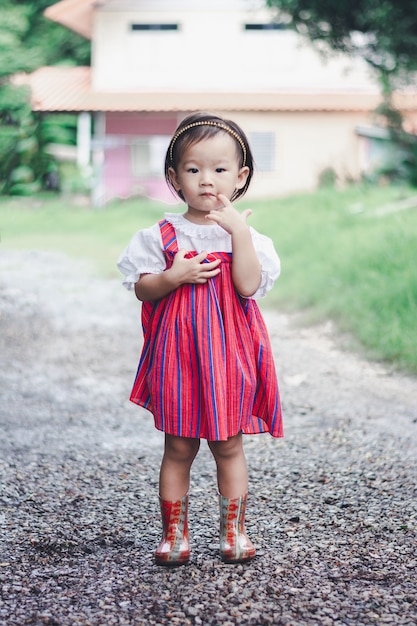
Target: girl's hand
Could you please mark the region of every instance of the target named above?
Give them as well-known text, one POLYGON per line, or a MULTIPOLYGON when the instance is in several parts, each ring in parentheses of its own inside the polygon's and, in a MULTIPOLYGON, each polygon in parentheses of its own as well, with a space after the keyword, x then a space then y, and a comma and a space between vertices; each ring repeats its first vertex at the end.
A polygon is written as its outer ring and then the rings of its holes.
POLYGON ((135 294, 140 301, 150 301, 157 300, 164 297, 185 283, 190 283, 199 284, 206 283, 220 272, 219 266, 221 258, 209 263, 203 263, 209 253, 204 251, 197 255, 191 258, 186 258, 187 250, 181 249, 176 254, 171 268, 159 274, 142 274, 135 284, 135 294))
POLYGON ((205 218, 215 222, 230 234, 235 234, 242 230, 248 230, 247 219, 252 213, 251 209, 247 209, 240 214, 233 206, 227 196, 218 193, 218 199, 223 205, 222 207, 210 211, 205 218))
POLYGON ((259 286, 261 279, 261 266, 254 247, 249 226, 247 224, 247 218, 252 212, 249 208, 241 213, 235 209, 227 197, 222 194, 218 194, 218 199, 224 206, 209 212, 206 217, 210 220, 215 222, 231 235, 232 245, 232 277, 235 288, 241 296, 248 297, 254 295, 259 286))
POLYGON ((187 250, 181 248, 174 258, 173 264, 170 270, 172 280, 179 285, 186 283, 200 284, 205 283, 211 278, 219 274, 220 270, 219 265, 221 262, 220 258, 208 263, 203 263, 208 254, 205 250, 194 257, 186 258, 187 250))

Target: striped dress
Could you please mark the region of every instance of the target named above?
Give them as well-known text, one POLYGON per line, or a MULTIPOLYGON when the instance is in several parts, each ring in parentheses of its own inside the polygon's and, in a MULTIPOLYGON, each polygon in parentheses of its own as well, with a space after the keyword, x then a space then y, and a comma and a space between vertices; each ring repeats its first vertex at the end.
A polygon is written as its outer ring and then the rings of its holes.
MULTIPOLYGON (((173 435, 211 440, 224 440, 239 433, 250 434, 268 432, 275 437, 283 437, 279 390, 271 347, 265 323, 255 300, 240 297, 234 288, 231 272, 231 252, 211 252, 206 262, 221 258, 220 273, 205 284, 185 284, 161 299, 153 302, 144 302, 142 306, 142 321, 144 344, 130 400, 153 413, 157 429, 173 435)), ((175 227, 166 220, 159 222, 167 268, 171 267, 178 248, 175 227)), ((187 257, 195 256, 198 252, 189 252, 187 257)))

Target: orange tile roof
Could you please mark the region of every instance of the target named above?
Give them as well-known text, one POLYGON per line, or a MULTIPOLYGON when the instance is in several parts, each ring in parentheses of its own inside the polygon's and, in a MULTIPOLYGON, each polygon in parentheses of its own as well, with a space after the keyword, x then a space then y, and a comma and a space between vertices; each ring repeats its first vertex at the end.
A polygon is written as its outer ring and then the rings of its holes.
MULTIPOLYGON (((91 84, 91 67, 60 67, 43 67, 28 75, 15 76, 15 84, 28 84, 32 93, 32 106, 35 111, 92 111, 159 112, 205 110, 238 111, 346 111, 367 112, 373 110, 381 102, 381 97, 376 90, 367 92, 341 91, 320 92, 316 91, 233 92, 154 92, 143 91, 121 92, 95 91, 91 84)), ((397 106, 404 111, 417 111, 417 90, 397 94, 397 106)))
POLYGON ((95 0, 63 0, 50 6, 44 11, 44 15, 51 20, 59 23, 91 40, 92 32, 93 13, 95 0))

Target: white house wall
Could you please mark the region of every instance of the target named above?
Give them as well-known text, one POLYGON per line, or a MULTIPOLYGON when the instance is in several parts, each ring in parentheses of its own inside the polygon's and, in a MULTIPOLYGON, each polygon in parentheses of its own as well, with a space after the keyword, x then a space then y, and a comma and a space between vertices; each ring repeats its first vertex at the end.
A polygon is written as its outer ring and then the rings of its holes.
POLYGON ((251 134, 255 132, 273 132, 275 136, 275 170, 271 172, 256 171, 247 198, 272 197, 300 191, 316 189, 319 174, 325 169, 331 167, 341 181, 359 178, 361 171, 359 139, 355 132, 356 126, 366 117, 361 113, 295 112, 267 113, 257 114, 235 112, 231 117, 246 130, 250 141, 251 134))
POLYGON ((274 15, 262 7, 263 3, 239 0, 180 2, 124 2, 120 0, 106 3, 96 9, 94 20, 93 51, 93 84, 95 89, 105 91, 152 91, 165 90, 230 91, 331 88, 362 89, 370 84, 368 72, 363 63, 340 56, 327 61, 291 30, 248 31, 244 29, 245 23, 269 23, 274 15), (179 31, 131 31, 132 23, 173 23, 179 26, 179 31))

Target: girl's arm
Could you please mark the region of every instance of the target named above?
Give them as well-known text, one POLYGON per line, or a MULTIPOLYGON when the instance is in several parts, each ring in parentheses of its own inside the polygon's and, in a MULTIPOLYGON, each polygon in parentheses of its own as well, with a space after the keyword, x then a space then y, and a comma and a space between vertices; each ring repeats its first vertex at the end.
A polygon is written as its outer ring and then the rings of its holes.
POLYGON ((221 261, 218 259, 209 263, 204 263, 208 253, 204 251, 197 255, 191 258, 186 258, 187 251, 184 249, 180 249, 174 258, 173 265, 168 269, 159 274, 142 274, 139 279, 135 284, 135 293, 137 298, 142 301, 148 301, 157 300, 169 294, 183 284, 187 283, 200 284, 206 283, 209 279, 217 275, 221 271, 218 267, 221 261))
POLYGON ((224 207, 210 212, 207 218, 217 223, 231 235, 232 243, 232 276, 235 287, 239 294, 245 297, 251 297, 257 290, 261 281, 261 265, 256 253, 253 243, 249 227, 246 222, 247 217, 251 214, 251 210, 247 209, 241 214, 235 209, 226 196, 219 194, 219 198, 224 205, 224 207))
MULTIPOLYGON (((239 294, 245 297, 251 297, 257 290, 261 281, 261 266, 254 247, 249 227, 246 224, 245 227, 232 232, 232 276, 235 287, 239 294)), ((250 210, 246 211, 246 217, 250 214, 250 210)))

